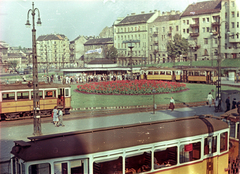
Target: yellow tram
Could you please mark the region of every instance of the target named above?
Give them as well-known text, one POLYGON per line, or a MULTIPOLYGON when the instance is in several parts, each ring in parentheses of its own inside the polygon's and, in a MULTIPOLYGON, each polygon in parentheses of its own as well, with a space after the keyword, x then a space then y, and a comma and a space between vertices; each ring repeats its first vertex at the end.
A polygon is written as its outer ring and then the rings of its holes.
MULTIPOLYGON (((33 88, 31 83, 23 84, 20 82, 14 84, 8 85, 10 84, 1 85, 0 98, 0 110, 1 120, 11 120, 18 119, 26 117, 29 117, 33 115, 33 88)), ((49 83, 39 82, 40 109, 41 116, 42 115, 50 116, 54 106, 62 107, 65 111, 65 113, 68 113, 71 107, 71 86, 67 85, 49 83)))
POLYGON ((42 136, 28 137, 29 141, 15 141, 15 145, 12 149, 12 153, 11 164, 12 174, 18 174, 24 171, 24 174, 34 174, 32 173, 44 174, 57 173, 72 174, 76 173, 81 174, 135 174, 133 173, 160 174, 228 174, 229 138, 229 128, 227 123, 221 120, 213 118, 210 116, 193 116, 193 117, 129 125, 105 128, 100 128, 91 130, 71 132, 42 136))
POLYGON ((217 70, 214 68, 200 68, 202 67, 194 68, 189 67, 173 68, 159 68, 149 67, 151 68, 143 69, 140 71, 141 77, 141 79, 150 80, 159 80, 170 81, 174 82, 175 81, 182 82, 195 83, 193 82, 200 83, 208 83, 206 84, 216 83, 218 78, 217 75, 217 70))

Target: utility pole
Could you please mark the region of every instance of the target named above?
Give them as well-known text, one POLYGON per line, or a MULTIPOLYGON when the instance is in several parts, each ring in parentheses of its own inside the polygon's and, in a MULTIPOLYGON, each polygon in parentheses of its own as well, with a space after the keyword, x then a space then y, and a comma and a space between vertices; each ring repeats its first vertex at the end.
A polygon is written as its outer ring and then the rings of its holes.
POLYGON ((35 11, 38 11, 38 19, 37 24, 40 25, 41 25, 40 14, 39 10, 36 8, 34 8, 34 2, 32 2, 32 9, 29 9, 28 12, 27 17, 27 21, 25 25, 28 27, 30 27, 31 25, 29 21, 29 14, 31 11, 32 18, 32 27, 33 25, 32 32, 32 51, 33 69, 33 107, 34 125, 34 131, 33 135, 37 135, 36 136, 43 134, 41 132, 41 126, 40 107, 39 91, 38 78, 38 64, 37 59, 36 42, 36 38, 35 19, 35 11))

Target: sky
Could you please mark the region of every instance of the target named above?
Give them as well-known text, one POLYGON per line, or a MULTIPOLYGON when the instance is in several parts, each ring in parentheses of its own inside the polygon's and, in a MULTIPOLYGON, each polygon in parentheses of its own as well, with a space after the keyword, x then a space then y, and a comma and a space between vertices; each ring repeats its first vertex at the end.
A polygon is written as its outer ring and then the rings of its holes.
MULTIPOLYGON (((145 13, 156 10, 163 12, 174 10, 184 11, 190 3, 204 1, 206 0, 73 0, 69 1, 65 0, 36 0, 34 3, 34 7, 39 9, 42 26, 36 26, 36 36, 51 34, 64 34, 71 41, 78 37, 79 35, 90 36, 98 36, 101 31, 107 26, 110 27, 118 17, 124 17, 132 13, 140 14, 143 10, 145 13)), ((32 27, 27 29, 25 25, 26 23, 28 10, 32 8, 32 1, 28 0, 0 0, 0 41, 5 41, 11 46, 17 46, 32 48, 32 27)), ((29 15, 30 23, 32 23, 32 15, 29 15)), ((37 13, 35 16, 35 21, 37 22, 37 13)))

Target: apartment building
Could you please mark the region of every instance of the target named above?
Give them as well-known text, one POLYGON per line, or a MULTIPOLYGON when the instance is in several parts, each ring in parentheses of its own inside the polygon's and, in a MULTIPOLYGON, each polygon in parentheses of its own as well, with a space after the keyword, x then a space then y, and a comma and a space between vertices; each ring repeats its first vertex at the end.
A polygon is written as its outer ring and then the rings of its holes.
POLYGON ((118 62, 117 60, 118 65, 125 66, 129 65, 130 60, 129 59, 129 58, 132 54, 132 59, 133 65, 144 64, 149 61, 148 58, 148 54, 149 46, 148 39, 149 29, 148 25, 151 23, 158 17, 159 13, 158 11, 154 11, 149 13, 141 12, 141 14, 137 14, 133 13, 123 18, 120 18, 114 22, 114 47, 117 48, 119 56, 118 57, 118 62), (128 48, 128 42, 132 42, 133 41, 135 42, 131 52, 130 48, 128 48))
POLYGON ((240 7, 240 1, 238 0, 222 0, 221 5, 221 19, 220 23, 221 29, 220 27, 221 35, 221 51, 224 55, 221 56, 226 59, 229 58, 240 58, 240 25, 239 27, 240 17, 239 13, 240 7))
POLYGON ((70 42, 69 48, 70 50, 70 61, 71 63, 75 63, 77 62, 81 64, 81 65, 78 66, 84 65, 80 63, 84 62, 83 61, 83 56, 85 52, 84 51, 84 44, 88 41, 89 37, 85 36, 78 36, 77 38, 70 42))
POLYGON ((213 60, 218 58, 218 52, 220 51, 222 58, 235 58, 239 57, 239 47, 240 39, 238 33, 240 33, 239 26, 239 9, 236 0, 216 0, 214 1, 208 1, 191 4, 188 6, 181 16, 181 33, 184 38, 188 39, 189 45, 189 59, 196 60, 213 60), (220 40, 218 39, 220 35, 220 40))
POLYGON ((65 35, 59 34, 51 34, 47 35, 43 35, 38 37, 37 40, 37 50, 38 60, 39 64, 43 64, 43 66, 50 65, 51 67, 58 68, 64 67, 65 65, 69 64, 70 51, 69 50, 69 40, 65 35))
POLYGON ((161 63, 169 62, 170 61, 168 56, 167 49, 167 42, 172 41, 175 34, 181 34, 180 15, 182 14, 178 11, 171 11, 169 12, 162 12, 162 14, 156 18, 153 22, 149 24, 149 42, 148 40, 149 46, 149 60, 148 64, 161 63))

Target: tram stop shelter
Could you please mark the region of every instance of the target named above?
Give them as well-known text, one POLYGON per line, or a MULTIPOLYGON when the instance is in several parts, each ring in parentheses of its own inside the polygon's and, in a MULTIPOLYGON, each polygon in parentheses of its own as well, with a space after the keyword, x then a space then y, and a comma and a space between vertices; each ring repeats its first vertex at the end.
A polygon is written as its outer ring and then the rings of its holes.
POLYGON ((107 75, 112 74, 120 75, 129 73, 131 70, 131 68, 129 67, 122 67, 117 65, 117 63, 115 63, 112 61, 108 59, 100 58, 96 58, 98 59, 93 60, 88 63, 83 66, 85 67, 77 68, 66 68, 59 70, 62 71, 64 76, 72 76, 80 74, 95 75, 100 75, 105 74, 107 75))

